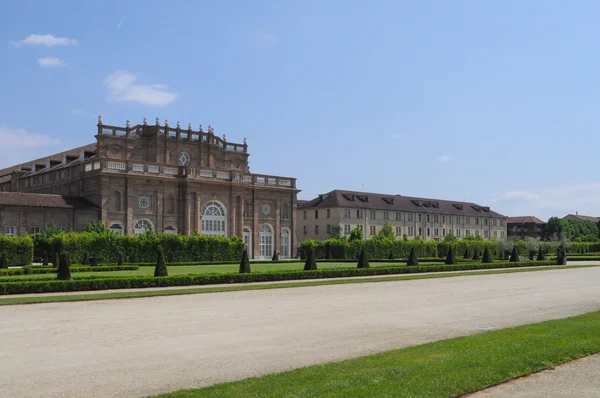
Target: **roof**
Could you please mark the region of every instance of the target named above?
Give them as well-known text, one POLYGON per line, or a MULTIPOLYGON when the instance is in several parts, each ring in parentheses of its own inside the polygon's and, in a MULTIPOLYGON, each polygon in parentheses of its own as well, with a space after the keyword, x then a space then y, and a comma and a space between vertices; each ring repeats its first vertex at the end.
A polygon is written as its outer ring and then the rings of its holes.
POLYGON ((44 164, 45 166, 47 160, 62 162, 62 159, 64 155, 71 157, 79 157, 80 152, 82 149, 86 152, 96 152, 97 144, 93 143, 68 150, 51 155, 45 156, 45 157, 23 163, 5 168, 0 170, 0 177, 12 173, 16 169, 20 167, 29 167, 33 163, 44 164))
POLYGON ((473 216, 479 216, 506 217, 496 212, 491 211, 489 207, 478 205, 474 203, 433 199, 374 193, 339 190, 334 190, 326 194, 323 194, 312 200, 299 204, 298 208, 325 208, 332 207, 361 208, 396 211, 406 211, 473 216))
POLYGON ((14 192, 0 192, 0 206, 40 207, 48 208, 87 209, 97 208, 97 207, 83 198, 57 195, 32 193, 14 192))
POLYGON ((520 216, 518 217, 508 217, 507 222, 508 224, 513 223, 529 223, 543 224, 547 223, 538 218, 534 216, 520 216))
POLYGON ((576 214, 569 214, 566 216, 562 218, 567 220, 570 219, 575 219, 585 221, 591 221, 595 223, 597 223, 600 221, 600 217, 588 216, 576 214))

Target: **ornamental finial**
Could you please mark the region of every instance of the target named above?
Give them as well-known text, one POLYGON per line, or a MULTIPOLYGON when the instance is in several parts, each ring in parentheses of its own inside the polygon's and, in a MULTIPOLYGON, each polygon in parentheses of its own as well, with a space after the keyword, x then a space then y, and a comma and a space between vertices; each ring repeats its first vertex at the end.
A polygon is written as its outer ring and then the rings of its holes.
POLYGON ((143 119, 143 124, 146 125, 147 125, 147 119, 145 116, 143 119))
POLYGON ((102 115, 99 115, 98 118, 98 125, 102 125, 103 124, 102 121, 102 115))
POLYGON ((199 131, 200 133, 204 132, 203 129, 203 127, 201 123, 199 126, 199 131))
POLYGON ((188 123, 188 130, 190 130, 191 132, 192 128, 192 124, 190 123, 188 123))
POLYGON ((130 128, 130 120, 126 120, 126 127, 129 128, 130 128))
POLYGON ((224 132, 223 136, 223 140, 226 141, 227 141, 226 135, 224 132))
POLYGON ((247 145, 247 140, 245 136, 243 140, 244 145, 247 145))
POLYGON ((177 121, 177 127, 179 130, 180 126, 180 121, 177 121))
POLYGON ((210 134, 214 134, 214 129, 210 124, 208 127, 208 133, 210 134))
POLYGON ((156 126, 160 126, 160 121, 159 117, 156 117, 156 126))
POLYGON ((169 123, 167 119, 165 119, 165 127, 168 127, 169 126, 168 122, 169 123))

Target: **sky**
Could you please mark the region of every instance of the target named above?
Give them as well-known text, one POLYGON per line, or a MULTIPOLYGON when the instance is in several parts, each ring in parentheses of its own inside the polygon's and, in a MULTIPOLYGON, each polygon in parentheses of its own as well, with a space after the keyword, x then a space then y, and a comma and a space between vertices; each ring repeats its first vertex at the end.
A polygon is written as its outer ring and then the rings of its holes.
POLYGON ((227 134, 228 141, 239 142, 248 137, 251 172, 297 178, 298 199, 311 199, 317 195, 339 189, 474 202, 509 216, 535 215, 543 219, 574 213, 600 216, 599 134, 600 96, 600 2, 588 1, 403 1, 395 0, 183 1, 22 1, 3 2, 0 40, 0 169, 94 141, 98 114, 110 125, 169 119, 170 124, 213 126, 217 135, 227 134))

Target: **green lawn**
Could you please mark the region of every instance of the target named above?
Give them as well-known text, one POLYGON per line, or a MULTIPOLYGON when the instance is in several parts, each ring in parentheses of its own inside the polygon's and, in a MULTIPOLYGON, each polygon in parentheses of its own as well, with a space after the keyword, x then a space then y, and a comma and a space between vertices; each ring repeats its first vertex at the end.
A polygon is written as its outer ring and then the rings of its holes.
MULTIPOLYGON (((239 264, 223 264, 219 265, 178 266, 167 267, 170 275, 217 273, 238 272, 239 268, 239 264)), ((139 270, 133 271, 84 272, 73 272, 71 277, 75 278, 94 276, 94 277, 109 276, 152 276, 154 273, 154 267, 150 266, 142 266, 139 270)), ((304 262, 289 262, 287 263, 251 263, 251 270, 254 272, 271 271, 288 270, 302 270, 304 266, 304 262)), ((56 279, 55 274, 32 274, 26 275, 4 276, 0 277, 0 283, 4 280, 29 279, 56 279)), ((348 262, 334 263, 336 262, 324 262, 318 264, 319 269, 326 269, 335 267, 356 268, 356 263, 348 262)), ((370 267, 399 266, 405 266, 405 263, 378 263, 372 262, 370 267)), ((424 263, 424 265, 432 265, 437 263, 424 263)))
POLYGON ((221 397, 435 397, 450 397, 475 391, 484 387, 554 366, 563 362, 600 352, 600 340, 597 335, 600 328, 600 312, 593 312, 585 315, 485 333, 431 343, 341 362, 303 368, 283 373, 218 385, 200 389, 175 392, 158 396, 164 398, 221 397))

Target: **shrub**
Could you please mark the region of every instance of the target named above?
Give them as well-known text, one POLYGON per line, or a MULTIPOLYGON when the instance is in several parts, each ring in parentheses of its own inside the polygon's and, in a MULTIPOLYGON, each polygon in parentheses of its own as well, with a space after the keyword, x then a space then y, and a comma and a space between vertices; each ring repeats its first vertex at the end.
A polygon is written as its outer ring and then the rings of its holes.
POLYGON ((368 268, 371 266, 370 265, 368 261, 365 248, 363 247, 360 253, 359 262, 358 260, 357 268, 368 268))
POLYGON ((45 252, 43 256, 43 260, 42 264, 43 266, 47 266, 49 265, 49 261, 48 254, 45 252))
POLYGON ((306 259, 304 267, 304 271, 312 271, 317 270, 317 266, 312 246, 308 246, 306 249, 306 259))
POLYGON ((9 237, 0 235, 0 253, 3 253, 7 258, 8 266, 23 266, 31 264, 33 262, 34 246, 33 239, 29 235, 9 237))
POLYGON ((89 257, 90 266, 95 267, 99 265, 99 258, 94 256, 90 258, 89 257))
POLYGON ((392 251, 391 249, 388 257, 389 260, 394 260, 395 258, 393 253, 393 249, 392 251))
POLYGON ((412 248, 407 261, 407 266, 419 266, 418 259, 416 255, 415 250, 416 249, 412 248))
POLYGON ((57 279, 60 280, 70 280, 71 278, 70 267, 70 260, 68 254, 64 253, 60 255, 59 265, 57 275, 57 279))
POLYGON ((85 265, 90 265, 89 257, 87 253, 85 253, 83 254, 82 263, 80 264, 85 265))
POLYGON ((537 255, 537 259, 538 261, 542 261, 546 260, 545 255, 544 255, 542 247, 540 245, 539 250, 537 255))
POLYGON ((516 244, 513 248, 510 259, 510 262, 519 262, 519 255, 517 251, 517 248, 516 244))
POLYGON ((6 256, 5 254, 0 257, 0 268, 3 269, 8 269, 8 261, 7 254, 6 256))
POLYGON ((244 248, 242 255, 242 256, 239 269, 239 273, 249 273, 251 272, 249 258, 248 253, 246 248, 244 248))
POLYGON ((477 246, 474 250, 474 253, 472 259, 477 261, 478 260, 480 259, 479 252, 477 248, 477 246))
POLYGON ((469 248, 468 247, 465 249, 464 256, 462 256, 466 259, 471 258, 471 256, 469 248))
POLYGON ((488 247, 485 247, 482 259, 482 263, 492 263, 493 261, 489 251, 488 247))
POLYGON ((164 253, 162 249, 158 249, 160 250, 157 250, 157 260, 154 275, 154 277, 164 277, 168 276, 168 273, 167 268, 165 264, 165 260, 164 253))
POLYGON ((455 258, 454 251, 452 246, 451 246, 448 248, 448 252, 447 257, 445 261, 445 264, 449 265, 454 264, 458 263, 457 262, 455 258))
POLYGON ((122 252, 119 253, 118 261, 118 265, 123 265, 124 263, 124 256, 122 252))

